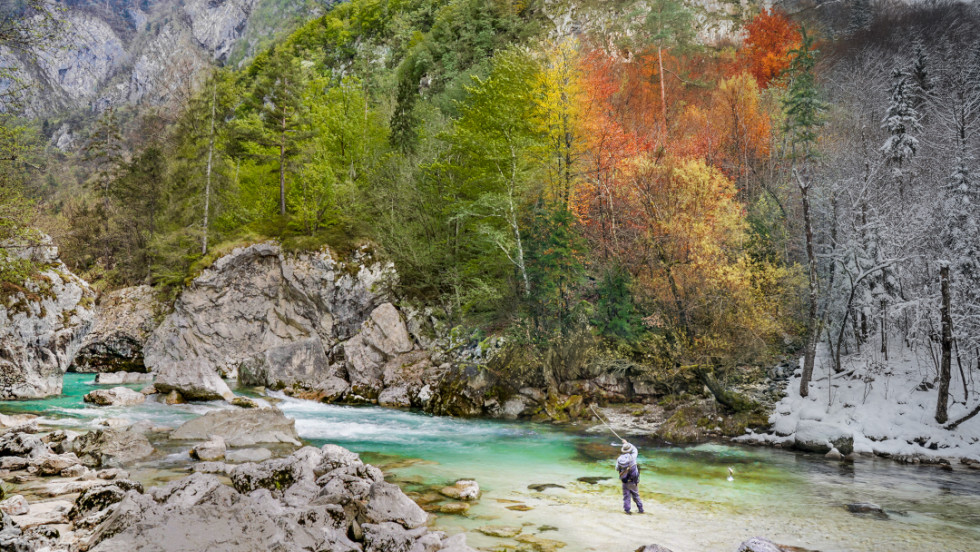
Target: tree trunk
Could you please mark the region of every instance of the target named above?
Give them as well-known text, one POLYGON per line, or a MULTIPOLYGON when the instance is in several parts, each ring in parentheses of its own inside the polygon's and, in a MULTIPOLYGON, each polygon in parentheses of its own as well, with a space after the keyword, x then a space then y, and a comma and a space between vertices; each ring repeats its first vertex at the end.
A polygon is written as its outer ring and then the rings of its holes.
POLYGON ((806 247, 809 268, 808 272, 809 288, 809 302, 807 326, 808 332, 804 355, 804 365, 800 385, 800 394, 803 398, 809 395, 809 383, 812 377, 819 330, 817 322, 817 284, 816 261, 813 242, 813 235, 809 196, 809 184, 805 183, 799 172, 794 169, 794 174, 797 180, 801 195, 803 210, 806 247))
POLYGON ((280 139, 279 164, 280 210, 280 215, 284 217, 286 213, 285 194, 285 160, 286 138, 286 129, 287 123, 285 110, 284 109, 282 120, 282 130, 280 139))
POLYGON ((668 125, 667 110, 665 88, 665 83, 662 53, 662 48, 658 46, 658 56, 659 70, 660 88, 662 104, 662 114, 664 126, 664 131, 666 134, 668 125))
POLYGON ((751 410, 757 407, 755 403, 749 399, 729 389, 726 389, 715 377, 711 369, 700 366, 697 370, 699 378, 712 394, 718 403, 733 412, 743 412, 751 410))
POLYGON ((211 182, 212 165, 215 136, 216 100, 216 83, 213 83, 212 98, 211 122, 207 166, 206 167, 206 180, 202 247, 202 255, 206 255, 208 246, 209 218, 209 206, 211 182))
POLYGON ((947 411, 949 388, 951 376, 952 334, 952 323, 950 312, 949 267, 945 263, 940 269, 942 304, 942 333, 941 342, 942 352, 940 370, 940 378, 936 414, 936 421, 941 424, 947 423, 948 417, 947 411))

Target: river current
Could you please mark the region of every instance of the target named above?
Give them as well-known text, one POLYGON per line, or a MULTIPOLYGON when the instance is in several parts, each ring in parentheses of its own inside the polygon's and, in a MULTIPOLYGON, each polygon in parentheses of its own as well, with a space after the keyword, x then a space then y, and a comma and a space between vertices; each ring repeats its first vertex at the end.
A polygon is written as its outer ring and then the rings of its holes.
MULTIPOLYGON (((932 466, 904 466, 888 460, 868 458, 844 465, 811 455, 773 449, 720 444, 679 447, 639 439, 642 495, 647 514, 624 516, 614 462, 618 452, 609 435, 535 424, 453 419, 383 408, 327 405, 273 394, 278 407, 295 420, 299 436, 311 444, 336 443, 359 453, 366 461, 376 464, 407 491, 421 492, 463 477, 478 480, 484 494, 465 516, 438 515, 437 526, 450 532, 467 531, 469 544, 489 550, 513 548, 515 541, 481 534, 476 530, 488 526, 524 526, 525 534, 565 543, 561 551, 631 551, 644 544, 659 544, 677 552, 734 551, 742 540, 759 535, 782 544, 823 551, 980 551, 980 473, 959 468, 949 472, 932 466), (870 501, 883 507, 888 517, 847 512, 845 504, 870 501), (727 480, 729 466, 735 471, 734 481, 727 480)), ((228 407, 218 403, 167 406, 151 400, 136 407, 92 407, 80 398, 92 388, 93 375, 67 374, 62 396, 43 400, 0 403, 0 413, 29 412, 43 415, 51 425, 91 429, 103 418, 116 417, 174 427, 209 410, 228 407)), ((190 464, 186 445, 163 445, 158 454, 130 470, 147 484, 175 477, 190 464)))

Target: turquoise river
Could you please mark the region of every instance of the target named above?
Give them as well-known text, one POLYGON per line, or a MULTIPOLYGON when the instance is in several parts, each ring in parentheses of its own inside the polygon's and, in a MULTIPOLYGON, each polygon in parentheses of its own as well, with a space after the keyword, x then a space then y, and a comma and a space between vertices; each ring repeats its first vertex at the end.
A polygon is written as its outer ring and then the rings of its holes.
MULTIPOLYGON (((929 466, 904 466, 888 460, 867 458, 848 465, 790 451, 719 444, 678 447, 636 439, 641 452, 641 494, 648 510, 644 516, 622 514, 620 490, 612 466, 618 451, 607 433, 565 430, 543 425, 443 418, 393 409, 328 405, 275 395, 269 399, 295 420, 299 436, 311 444, 335 443, 351 449, 381 468, 407 491, 421 491, 462 478, 477 479, 484 493, 466 516, 438 515, 435 525, 450 532, 467 531, 469 544, 485 550, 514 550, 517 542, 478 533, 480 527, 493 525, 524 526, 525 534, 565 543, 561 551, 631 551, 644 544, 658 543, 676 552, 733 552, 741 541, 756 535, 811 551, 980 551, 980 473, 956 467, 952 472, 929 466), (849 513, 843 505, 863 501, 878 503, 888 512, 887 518, 849 513), (734 481, 726 480, 729 466, 735 470, 734 481), (553 484, 539 491, 528 486, 553 484), (579 478, 604 478, 596 483, 579 478)), ((92 389, 93 375, 67 374, 62 397, 0 404, 0 411, 39 413, 50 426, 94 429, 102 418, 116 417, 174 427, 209 410, 228 406, 214 403, 167 406, 151 400, 136 407, 97 408, 83 403, 81 396, 92 389)), ((163 442, 154 456, 128 469, 146 484, 160 483, 186 472, 191 462, 187 446, 163 442)))

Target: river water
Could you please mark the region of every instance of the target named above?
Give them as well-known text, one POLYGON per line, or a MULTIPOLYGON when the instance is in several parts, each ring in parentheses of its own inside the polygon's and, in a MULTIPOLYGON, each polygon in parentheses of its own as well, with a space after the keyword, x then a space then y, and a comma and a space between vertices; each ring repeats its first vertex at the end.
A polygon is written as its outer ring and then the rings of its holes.
MULTIPOLYGON (((464 516, 438 515, 437 526, 450 532, 467 531, 469 544, 489 550, 512 549, 516 542, 477 533, 484 526, 523 526, 524 534, 565 543, 563 551, 631 551, 644 544, 658 543, 676 552, 734 551, 741 540, 760 535, 783 544, 820 551, 980 551, 980 472, 958 469, 951 472, 928 466, 905 466, 886 460, 867 458, 848 465, 783 450, 714 444, 680 448, 636 439, 641 451, 641 491, 647 514, 624 516, 613 464, 618 451, 607 434, 569 431, 544 425, 444 418, 391 409, 329 405, 277 396, 277 406, 296 421, 299 436, 312 444, 336 443, 360 453, 365 460, 378 465, 406 490, 420 492, 464 477, 478 480, 484 492, 480 501, 464 516), (850 514, 843 505, 862 501, 874 502, 889 512, 887 517, 850 514), (528 485, 555 484, 539 492, 528 485), (729 466, 735 470, 734 481, 726 480, 729 466), (592 484, 579 478, 609 478, 592 484)), ((174 427, 209 410, 226 407, 217 403, 169 406, 150 401, 137 407, 103 408, 85 405, 80 397, 91 389, 92 375, 67 374, 62 397, 0 404, 1 412, 34 412, 62 427, 93 428, 102 417, 120 417, 174 427)), ((162 446, 159 454, 131 470, 146 482, 166 480, 189 464, 186 446, 162 446)))

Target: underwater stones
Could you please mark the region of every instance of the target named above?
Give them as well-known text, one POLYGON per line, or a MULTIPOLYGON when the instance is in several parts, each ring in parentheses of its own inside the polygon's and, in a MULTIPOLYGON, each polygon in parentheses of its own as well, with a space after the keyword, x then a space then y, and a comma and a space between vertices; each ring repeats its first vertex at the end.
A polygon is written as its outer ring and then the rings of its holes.
POLYGON ((134 372, 118 371, 120 372, 106 372, 97 374, 94 383, 101 385, 116 385, 129 384, 152 383, 154 374, 134 372))
POLYGON ((83 396, 84 402, 91 403, 100 406, 130 406, 139 404, 144 402, 147 398, 143 394, 125 387, 115 387, 110 389, 100 389, 92 391, 83 396))
POLYGON ((753 537, 741 543, 736 551, 737 552, 783 552, 781 548, 773 542, 761 537, 753 537))
POLYGON ((525 504, 512 504, 514 505, 506 506, 506 509, 514 511, 529 511, 534 508, 525 504))
POLYGON ((199 360, 192 360, 162 364, 154 367, 155 378, 154 386, 159 393, 167 393, 177 391, 184 399, 206 401, 223 399, 229 401, 235 397, 228 386, 214 370, 205 363, 199 360))
POLYGON ((522 532, 524 528, 513 526, 490 525, 477 528, 477 531, 489 536, 501 538, 510 538, 514 537, 522 532))
POLYGON ((413 529, 423 526, 428 518, 427 514, 395 485, 383 481, 372 484, 368 495, 366 507, 366 516, 377 522, 395 522, 408 529, 413 529))
POLYGON ((195 458, 204 461, 215 461, 224 458, 226 451, 226 447, 224 439, 218 435, 214 435, 208 441, 199 444, 191 450, 190 455, 195 458))
POLYGON ((796 427, 794 443, 794 448, 804 451, 824 454, 836 448, 842 455, 846 455, 853 451, 853 433, 843 428, 813 420, 800 420, 796 427))
POLYGON ((657 544, 651 544, 649 545, 642 546, 636 549, 635 552, 673 552, 667 548, 657 544))
POLYGON ((22 495, 14 495, 0 502, 0 509, 4 514, 13 515, 22 515, 26 514, 31 510, 27 501, 22 495))
POLYGON ((602 480, 603 481, 611 479, 610 477, 590 476, 578 477, 576 481, 582 482, 593 485, 599 484, 602 480))
POLYGON ((882 517, 887 517, 887 514, 880 505, 869 502, 859 502, 855 503, 850 503, 845 505, 845 509, 851 513, 862 514, 870 514, 882 517))
POLYGON ((138 431, 127 429, 113 429, 97 430, 77 437, 72 444, 73 450, 83 464, 92 467, 113 466, 138 460, 152 454, 153 448, 145 435, 138 431))
POLYGON ((439 491, 443 496, 458 500, 473 501, 479 499, 481 492, 479 485, 475 480, 468 480, 462 479, 455 482, 453 485, 444 487, 439 491))
POLYGON ((268 408, 264 409, 240 409, 211 411, 202 416, 186 422, 171 433, 169 438, 177 440, 205 440, 218 435, 223 438, 227 446, 236 447, 246 447, 261 443, 286 443, 300 446, 295 427, 295 420, 287 417, 278 408, 268 408))
POLYGON ((544 484, 532 484, 528 485, 528 489, 539 492, 542 492, 550 488, 565 489, 563 485, 554 484, 550 483, 546 483, 544 484))
POLYGON ((527 534, 521 534, 516 537, 515 540, 522 543, 530 545, 536 552, 554 552, 566 546, 564 542, 552 539, 547 539, 539 536, 527 534))
POLYGON ((439 505, 438 512, 443 514, 458 515, 464 514, 470 509, 471 505, 465 502, 450 502, 439 505))

